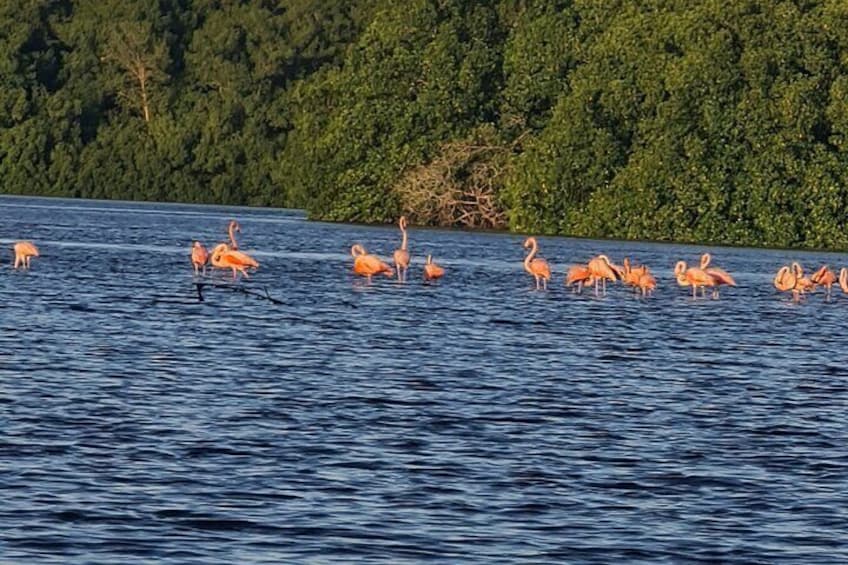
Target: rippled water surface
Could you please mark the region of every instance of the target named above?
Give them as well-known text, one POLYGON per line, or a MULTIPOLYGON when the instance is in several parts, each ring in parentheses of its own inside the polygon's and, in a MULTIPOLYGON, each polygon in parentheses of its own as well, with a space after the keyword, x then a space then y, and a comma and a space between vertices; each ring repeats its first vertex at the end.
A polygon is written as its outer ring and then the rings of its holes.
POLYGON ((827 303, 819 293, 797 306, 773 290, 770 277, 785 261, 848 266, 848 255, 713 248, 713 262, 733 273, 739 284, 716 300, 694 300, 670 278, 675 260, 696 261, 704 247, 540 238, 541 251, 557 272, 549 292, 532 291, 532 280, 522 270, 521 236, 411 229, 411 282, 353 280, 348 249, 356 241, 387 258, 400 241, 397 229, 311 223, 295 211, 11 198, 0 200, 0 561, 15 563, 136 563, 445 562, 698 562, 823 563, 848 561, 848 299, 839 294, 827 303), (199 303, 188 258, 190 241, 223 242, 230 217, 242 223, 241 245, 262 263, 244 288, 268 293, 282 304, 219 288, 207 288, 199 303), (655 296, 640 300, 617 285, 604 297, 571 294, 562 286, 564 268, 600 252, 653 266, 660 283, 655 296), (42 250, 29 272, 11 271, 11 241, 32 238, 42 250), (449 270, 439 285, 421 284, 421 263, 428 252, 449 270))

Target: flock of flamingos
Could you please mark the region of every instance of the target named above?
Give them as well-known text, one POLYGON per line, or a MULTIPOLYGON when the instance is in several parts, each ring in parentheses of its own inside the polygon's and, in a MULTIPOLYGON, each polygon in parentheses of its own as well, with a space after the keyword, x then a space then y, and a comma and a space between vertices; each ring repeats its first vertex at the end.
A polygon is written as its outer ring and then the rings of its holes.
MULTIPOLYGON (((565 285, 580 294, 584 287, 593 287, 596 295, 605 294, 607 281, 620 281, 643 296, 649 296, 657 285, 655 277, 646 265, 633 266, 626 257, 620 265, 615 264, 605 255, 598 255, 585 264, 571 265, 566 272, 565 285)), ((196 275, 205 274, 207 265, 221 269, 231 269, 234 281, 240 275, 248 279, 248 271, 259 267, 258 261, 238 248, 235 233, 242 232, 239 223, 232 219, 228 226, 229 243, 219 243, 210 252, 198 241, 194 241, 191 251, 191 260, 196 275)), ((799 301, 807 293, 812 292, 819 286, 824 287, 826 300, 830 298, 833 284, 838 283, 844 293, 848 293, 848 269, 842 267, 838 276, 825 265, 809 276, 805 276, 804 270, 798 262, 780 267, 773 280, 774 287, 783 292, 791 292, 794 301, 799 301)), ((370 280, 373 276, 382 274, 392 278, 396 271, 399 282, 406 282, 410 263, 408 246, 407 219, 401 216, 398 224, 401 232, 401 246, 393 252, 394 268, 373 254, 369 254, 361 244, 352 245, 350 252, 353 258, 353 272, 370 280)), ((713 298, 718 298, 721 285, 736 286, 736 282, 727 271, 711 265, 711 254, 703 253, 698 267, 689 267, 685 261, 677 261, 674 271, 677 283, 683 287, 691 287, 693 298, 697 298, 699 288, 704 298, 709 287, 713 298)), ((545 259, 538 257, 538 244, 535 237, 527 237, 523 247, 529 250, 524 260, 524 270, 534 277, 536 290, 546 290, 551 277, 551 267, 545 259)), ((13 246, 15 256, 13 269, 29 269, 31 258, 40 256, 38 249, 31 241, 17 241, 13 246)), ((445 269, 434 262, 429 254, 423 268, 424 281, 436 281, 445 275, 445 269)))

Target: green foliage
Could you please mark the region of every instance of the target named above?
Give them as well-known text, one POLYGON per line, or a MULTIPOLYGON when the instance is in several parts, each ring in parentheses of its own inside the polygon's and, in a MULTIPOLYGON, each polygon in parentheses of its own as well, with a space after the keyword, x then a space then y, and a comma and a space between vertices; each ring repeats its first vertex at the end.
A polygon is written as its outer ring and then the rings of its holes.
POLYGON ((0 192, 50 195, 305 207, 313 218, 346 221, 393 221, 402 210, 424 223, 458 223, 482 211, 435 205, 412 211, 410 202, 432 202, 432 186, 464 206, 485 193, 485 215, 515 230, 588 236, 838 248, 848 247, 848 6, 832 0, 745 0, 649 0, 642 2, 575 0, 351 0, 258 0, 246 3, 209 0, 6 0, 0 10, 0 192))

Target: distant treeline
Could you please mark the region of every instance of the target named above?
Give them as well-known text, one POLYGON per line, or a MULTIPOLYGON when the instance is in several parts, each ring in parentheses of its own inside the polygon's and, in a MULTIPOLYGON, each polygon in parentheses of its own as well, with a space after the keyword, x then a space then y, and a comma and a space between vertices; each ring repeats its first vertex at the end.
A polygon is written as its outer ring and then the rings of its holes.
POLYGON ((414 222, 590 236, 788 246, 848 248, 848 3, 843 1, 687 0, 5 0, 0 3, 0 193, 304 207, 314 219, 387 222, 406 212, 414 222))

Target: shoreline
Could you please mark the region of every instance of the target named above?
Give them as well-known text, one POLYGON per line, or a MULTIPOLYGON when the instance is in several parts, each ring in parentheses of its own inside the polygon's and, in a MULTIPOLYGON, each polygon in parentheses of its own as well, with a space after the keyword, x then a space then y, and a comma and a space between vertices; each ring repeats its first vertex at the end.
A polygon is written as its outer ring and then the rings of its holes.
MULTIPOLYGON (((563 239, 617 243, 660 245, 678 245, 682 246, 773 251, 837 254, 848 254, 848 249, 838 249, 807 247, 791 247, 703 242, 683 240, 625 239, 580 236, 561 234, 543 234, 531 232, 481 228, 476 229, 453 226, 433 226, 411 225, 410 229, 451 233, 468 232, 486 236, 491 235, 525 237, 531 236, 548 239, 563 239)), ((236 205, 184 202, 114 199, 87 198, 68 196, 52 196, 0 193, 0 198, 17 199, 31 199, 51 201, 63 200, 72 201, 173 207, 184 206, 193 206, 232 210, 259 211, 275 211, 302 214, 305 221, 317 224, 361 226, 362 227, 396 229, 395 223, 373 223, 357 221, 341 221, 321 219, 310 219, 307 209, 266 206, 236 205)))

